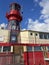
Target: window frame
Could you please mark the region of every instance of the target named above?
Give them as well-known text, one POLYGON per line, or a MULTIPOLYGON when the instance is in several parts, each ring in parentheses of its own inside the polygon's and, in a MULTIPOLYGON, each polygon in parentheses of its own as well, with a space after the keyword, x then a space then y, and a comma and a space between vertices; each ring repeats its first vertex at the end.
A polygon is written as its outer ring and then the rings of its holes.
POLYGON ((11 46, 3 46, 3 52, 11 52, 11 46), (6 47, 8 49, 7 47, 10 47, 10 50, 5 50, 4 47, 6 47))
POLYGON ((39 33, 39 37, 40 39, 44 39, 44 34, 43 33, 39 33))
POLYGON ((41 46, 34 46, 34 51, 42 51, 41 46), (38 47, 40 47, 38 48, 38 47), (40 48, 40 49, 39 48, 40 48))
POLYGON ((27 52, 32 52, 32 46, 27 46, 27 52))
POLYGON ((39 39, 49 39, 49 33, 39 33, 39 39))
POLYGON ((11 34, 10 38, 10 42, 15 42, 13 43, 17 42, 17 39, 16 34, 11 34), (13 37, 15 37, 15 40, 12 40, 13 37))

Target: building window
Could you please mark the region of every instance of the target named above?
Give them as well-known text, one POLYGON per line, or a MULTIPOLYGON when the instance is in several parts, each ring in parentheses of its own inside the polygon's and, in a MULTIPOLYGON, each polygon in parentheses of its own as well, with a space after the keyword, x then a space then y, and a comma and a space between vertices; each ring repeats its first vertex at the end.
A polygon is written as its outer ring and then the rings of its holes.
POLYGON ((0 46, 0 52, 2 52, 2 46, 0 46))
POLYGON ((33 35, 33 33, 30 33, 30 35, 33 35))
POLYGON ((47 33, 39 33, 39 38, 42 39, 49 39, 49 34, 47 33))
POLYGON ((45 51, 46 50, 46 46, 42 46, 42 51, 45 51))
POLYGON ((47 39, 48 34, 45 33, 44 35, 44 39, 47 39))
POLYGON ((16 36, 17 35, 11 35, 11 42, 16 42, 17 41, 16 36))
POLYGON ((3 52, 11 51, 11 46, 4 46, 3 48, 3 52))
POLYGON ((41 46, 35 46, 34 49, 34 51, 41 51, 41 46))
POLYGON ((14 10, 12 9, 16 10, 20 10, 20 6, 16 5, 13 5, 9 7, 11 8, 9 9, 14 10))
POLYGON ((47 46, 48 50, 49 52, 49 46, 47 46))
POLYGON ((0 36, 0 42, 3 42, 4 41, 4 37, 2 36, 0 36))
POLYGON ((11 40, 14 41, 16 40, 16 37, 14 36, 12 36, 11 40))
POLYGON ((49 33, 47 37, 49 40, 49 33))
POLYGON ((29 51, 27 52, 32 51, 32 46, 27 46, 27 51, 29 51))
POLYGON ((39 33, 39 38, 41 39, 45 38, 44 37, 43 33, 39 33))

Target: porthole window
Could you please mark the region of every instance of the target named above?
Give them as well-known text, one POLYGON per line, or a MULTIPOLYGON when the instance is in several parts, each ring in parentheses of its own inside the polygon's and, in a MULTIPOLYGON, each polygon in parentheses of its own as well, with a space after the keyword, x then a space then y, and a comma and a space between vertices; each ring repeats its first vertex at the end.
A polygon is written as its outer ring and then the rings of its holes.
POLYGON ((39 34, 36 33, 35 35, 37 36, 39 34))
POLYGON ((33 35, 33 33, 30 33, 30 35, 33 35))

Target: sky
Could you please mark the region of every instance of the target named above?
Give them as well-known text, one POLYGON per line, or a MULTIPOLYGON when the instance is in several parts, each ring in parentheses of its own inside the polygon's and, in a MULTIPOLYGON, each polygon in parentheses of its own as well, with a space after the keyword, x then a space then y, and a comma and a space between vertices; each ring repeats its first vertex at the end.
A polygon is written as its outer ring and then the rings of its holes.
POLYGON ((3 26, 6 28, 7 24, 8 24, 8 20, 6 18, 6 12, 9 12, 10 10, 9 5, 14 2, 15 2, 21 5, 21 12, 23 12, 23 14, 21 14, 23 19, 21 22, 21 26, 20 24, 22 30, 29 30, 38 31, 49 32, 49 0, 0 0, 0 27, 3 26))

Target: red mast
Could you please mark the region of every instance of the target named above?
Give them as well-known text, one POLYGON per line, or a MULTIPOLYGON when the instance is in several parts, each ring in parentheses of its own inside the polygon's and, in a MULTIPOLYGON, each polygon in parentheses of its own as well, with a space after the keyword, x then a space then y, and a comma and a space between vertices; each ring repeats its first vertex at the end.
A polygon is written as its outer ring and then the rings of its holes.
POLYGON ((10 10, 9 15, 7 12, 6 16, 10 23, 10 20, 15 20, 19 22, 22 20, 22 17, 20 13, 21 6, 20 5, 16 3, 12 3, 10 6, 10 10))
POLYGON ((10 6, 10 12, 8 13, 6 13, 6 18, 7 18, 9 22, 8 21, 9 25, 8 23, 8 28, 10 31, 10 42, 15 42, 13 43, 18 42, 18 34, 19 32, 17 31, 20 31, 20 22, 22 21, 22 17, 20 13, 21 6, 20 5, 16 3, 12 3, 10 6))

